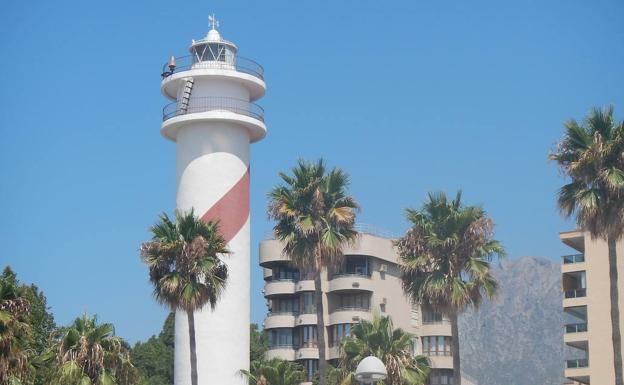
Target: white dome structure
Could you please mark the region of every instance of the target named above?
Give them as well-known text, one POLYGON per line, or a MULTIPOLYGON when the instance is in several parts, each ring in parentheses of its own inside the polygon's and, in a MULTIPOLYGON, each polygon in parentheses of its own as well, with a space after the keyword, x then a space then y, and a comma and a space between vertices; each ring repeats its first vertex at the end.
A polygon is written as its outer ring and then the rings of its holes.
POLYGON ((357 381, 365 384, 371 384, 378 381, 384 380, 387 376, 387 371, 385 366, 382 361, 378 358, 374 356, 368 356, 361 361, 356 368, 355 377, 357 381))

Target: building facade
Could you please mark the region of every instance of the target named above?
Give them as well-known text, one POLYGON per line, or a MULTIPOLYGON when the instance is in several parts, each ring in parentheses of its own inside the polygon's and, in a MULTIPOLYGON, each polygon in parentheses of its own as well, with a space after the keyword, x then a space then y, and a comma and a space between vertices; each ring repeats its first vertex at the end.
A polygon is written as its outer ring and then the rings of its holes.
MULTIPOLYGON (((573 384, 611 384, 615 383, 611 317, 609 267, 607 243, 602 239, 593 240, 587 232, 577 231, 561 232, 560 238, 563 243, 575 250, 576 254, 563 256, 562 265, 562 288, 564 292, 563 307, 566 317, 564 341, 571 349, 565 363, 564 376, 573 384)), ((624 248, 624 240, 617 243, 618 265, 618 286, 620 314, 624 309, 624 248)), ((620 317, 620 327, 624 332, 624 319, 620 317)))
MULTIPOLYGON (((441 314, 412 305, 402 291, 398 256, 391 239, 385 238, 368 233, 362 233, 355 245, 346 250, 343 263, 339 269, 324 272, 322 282, 324 317, 326 328, 326 358, 334 365, 339 357, 338 344, 342 338, 350 333, 351 326, 361 320, 372 320, 374 314, 392 317, 395 328, 400 328, 414 335, 415 354, 427 355, 433 368, 430 378, 431 385, 452 385, 451 327, 448 319, 441 314)), ((318 369, 317 325, 314 296, 314 282, 312 276, 298 271, 290 266, 287 258, 283 257, 281 244, 275 240, 266 240, 260 243, 259 257, 265 280, 264 296, 267 300, 268 312, 264 324, 269 340, 268 359, 277 358, 298 362, 304 365, 310 381, 318 369)))

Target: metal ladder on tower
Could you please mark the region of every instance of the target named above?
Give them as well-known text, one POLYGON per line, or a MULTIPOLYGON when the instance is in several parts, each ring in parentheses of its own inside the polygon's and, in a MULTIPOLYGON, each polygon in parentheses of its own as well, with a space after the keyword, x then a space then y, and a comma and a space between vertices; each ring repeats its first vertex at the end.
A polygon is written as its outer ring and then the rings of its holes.
POLYGON ((182 94, 178 103, 178 111, 177 115, 183 115, 188 113, 188 110, 192 91, 194 82, 194 78, 186 78, 183 90, 182 89, 182 94))

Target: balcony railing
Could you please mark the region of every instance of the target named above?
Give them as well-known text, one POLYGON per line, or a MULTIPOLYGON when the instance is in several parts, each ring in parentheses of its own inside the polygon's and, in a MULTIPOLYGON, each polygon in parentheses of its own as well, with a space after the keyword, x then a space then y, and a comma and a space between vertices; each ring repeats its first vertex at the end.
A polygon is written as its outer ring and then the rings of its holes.
POLYGON ((577 323, 573 324, 569 324, 565 325, 565 332, 568 333, 574 333, 587 332, 588 328, 587 327, 587 323, 577 323))
POLYGON ((226 111, 247 116, 264 122, 264 110, 257 104, 241 99, 226 97, 191 97, 188 102, 178 101, 167 104, 163 109, 163 122, 174 117, 188 114, 215 111, 226 111))
POLYGON ((331 312, 348 311, 369 312, 370 312, 370 307, 358 306, 339 306, 341 307, 337 307, 331 312))
POLYGON ((429 356, 452 356, 452 352, 450 351, 423 351, 423 354, 429 356))
POLYGON ((572 360, 567 360, 566 363, 566 368, 570 369, 579 368, 586 368, 589 366, 588 359, 574 359, 572 360))
POLYGON ((291 343, 286 343, 284 344, 272 344, 268 346, 269 351, 270 350, 279 349, 293 349, 296 347, 291 343))
POLYGON ((585 261, 584 256, 584 254, 574 254, 572 255, 566 255, 562 257, 563 263, 564 264, 580 263, 585 261))
POLYGON ((165 63, 162 68, 162 77, 166 78, 178 72, 187 71, 193 69, 216 69, 231 70, 251 75, 263 80, 264 78, 264 70, 261 65, 254 61, 237 55, 237 56, 227 60, 218 60, 196 61, 193 55, 188 55, 186 56, 176 57, 175 60, 176 65, 173 69, 169 67, 169 62, 165 63))
POLYGON ((423 319, 422 324, 425 325, 433 325, 450 324, 450 320, 445 318, 441 319, 423 319))
POLYGON ((336 273, 331 275, 331 279, 346 277, 365 278, 370 279, 371 277, 369 274, 365 273, 336 273))
POLYGON ((566 299, 573 298, 586 297, 586 289, 584 288, 581 288, 577 289, 569 290, 565 291, 565 297, 566 299))
POLYGON ((295 316, 299 315, 299 312, 297 311, 271 311, 267 313, 267 315, 268 317, 273 316, 286 316, 290 315, 291 316, 295 316))

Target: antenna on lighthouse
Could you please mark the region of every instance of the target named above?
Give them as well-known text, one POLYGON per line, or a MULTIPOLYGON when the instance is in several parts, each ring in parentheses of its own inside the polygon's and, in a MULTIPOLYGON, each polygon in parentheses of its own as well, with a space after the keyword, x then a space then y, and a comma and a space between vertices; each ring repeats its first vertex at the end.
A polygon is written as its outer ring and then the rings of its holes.
POLYGON ((209 21, 209 25, 210 25, 212 30, 216 30, 219 26, 219 22, 216 18, 214 14, 214 13, 210 15, 209 15, 208 19, 209 21))

